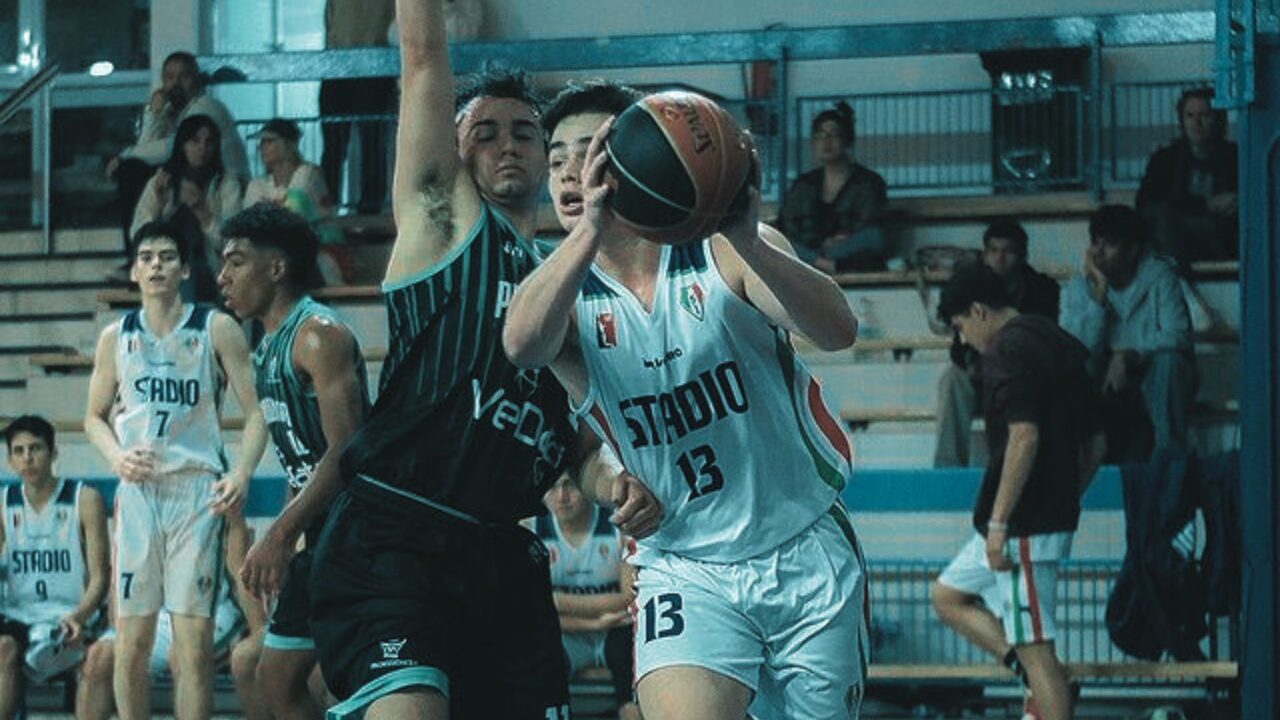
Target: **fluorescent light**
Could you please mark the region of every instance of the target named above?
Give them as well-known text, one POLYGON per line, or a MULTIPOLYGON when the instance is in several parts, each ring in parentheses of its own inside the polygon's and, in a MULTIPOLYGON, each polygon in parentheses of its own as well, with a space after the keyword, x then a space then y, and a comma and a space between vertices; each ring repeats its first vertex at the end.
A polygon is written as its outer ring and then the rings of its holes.
POLYGON ((89 69, 89 74, 94 77, 104 77, 113 73, 115 68, 112 62, 108 61, 99 61, 93 63, 89 69))

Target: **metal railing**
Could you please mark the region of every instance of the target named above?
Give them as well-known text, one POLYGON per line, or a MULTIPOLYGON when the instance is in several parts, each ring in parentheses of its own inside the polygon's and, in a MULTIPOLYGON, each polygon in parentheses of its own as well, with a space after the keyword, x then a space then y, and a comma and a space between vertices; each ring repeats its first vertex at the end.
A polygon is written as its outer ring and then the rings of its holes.
MULTIPOLYGON (((873 662, 880 664, 991 664, 992 658, 940 622, 929 598, 929 585, 945 567, 942 562, 904 561, 872 561, 869 574, 872 609, 873 662)), ((1056 625, 1058 632, 1055 644, 1059 659, 1073 663, 1107 663, 1133 660, 1111 643, 1106 626, 1106 606, 1121 564, 1117 561, 1072 561, 1063 564, 1057 585, 1056 625)), ((1216 623, 1201 648, 1209 657, 1226 658, 1234 656, 1228 633, 1216 623)))
POLYGON ((980 89, 798 98, 795 105, 794 120, 793 175, 807 169, 809 130, 814 117, 841 99, 854 108, 857 136, 854 153, 859 162, 881 174, 891 189, 906 191, 930 190, 1015 192, 1080 187, 1086 184, 1083 133, 1085 125, 1084 106, 1081 88, 1062 86, 1049 91, 980 89))
POLYGON ((32 167, 36 170, 32 173, 31 182, 32 203, 30 220, 32 224, 42 229, 42 246, 46 254, 53 253, 50 212, 51 202, 51 150, 52 104, 50 96, 50 85, 60 74, 60 66, 54 62, 43 67, 20 85, 0 105, 0 127, 9 122, 29 101, 33 101, 32 112, 32 167))
POLYGON ((1110 167, 1110 180, 1117 185, 1134 184, 1141 180, 1148 159, 1155 150, 1180 136, 1176 111, 1176 103, 1182 92, 1193 88, 1210 86, 1210 81, 1205 79, 1141 83, 1112 83, 1109 89, 1109 114, 1105 135, 1110 167))

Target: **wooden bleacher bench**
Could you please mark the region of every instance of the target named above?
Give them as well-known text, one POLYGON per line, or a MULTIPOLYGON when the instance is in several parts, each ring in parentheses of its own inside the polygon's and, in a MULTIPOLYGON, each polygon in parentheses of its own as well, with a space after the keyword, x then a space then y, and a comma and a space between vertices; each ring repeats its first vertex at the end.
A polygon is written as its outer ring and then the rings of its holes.
MULTIPOLYGON (((905 408, 885 408, 869 409, 846 406, 840 409, 841 420, 854 430, 864 430, 872 424, 899 423, 931 423, 937 420, 936 412, 931 409, 905 408)), ((1235 400, 1229 400, 1221 403, 1198 403, 1193 407, 1190 417, 1191 423, 1206 424, 1239 420, 1239 403, 1235 400)), ((976 427, 981 427, 981 417, 975 419, 976 427)))
MULTIPOLYGON (((844 288, 889 287, 915 287, 922 278, 927 284, 936 285, 944 283, 951 277, 951 270, 927 270, 905 269, 855 273, 843 273, 832 276, 844 288)), ((316 299, 337 302, 347 301, 380 300, 381 296, 380 289, 375 285, 352 285, 348 286, 330 286, 316 289, 312 294, 316 299)), ((1222 280, 1235 278, 1240 268, 1237 261, 1209 261, 1191 263, 1192 276, 1193 280, 1222 280)), ((123 288, 113 288, 98 292, 97 297, 98 302, 112 308, 133 307, 140 303, 140 296, 137 291, 123 288)), ((1059 281, 1066 280, 1078 271, 1074 268, 1050 267, 1041 269, 1059 281)))
MULTIPOLYGON (((94 360, 92 356, 69 349, 65 352, 43 353, 32 354, 29 358, 30 365, 43 368, 47 374, 69 374, 92 369, 94 360)), ((364 357, 367 362, 380 362, 386 359, 388 350, 384 347, 370 347, 363 350, 364 357)))
MULTIPOLYGON (((842 273, 833 275, 834 279, 844 288, 879 287, 915 287, 923 280, 926 284, 935 285, 943 284, 949 280, 952 274, 951 270, 902 269, 866 272, 842 273)), ((1191 276, 1193 280, 1218 280, 1233 279, 1238 276, 1239 266, 1238 261, 1204 261, 1191 263, 1191 276)), ((1036 268, 1060 282, 1066 281, 1079 273, 1079 269, 1072 267, 1051 266, 1036 268)))
MULTIPOLYGON (((1232 661, 1176 662, 1118 661, 1114 662, 1097 662, 1069 663, 1066 668, 1072 677, 1078 679, 1100 679, 1137 678, 1158 680, 1197 679, 1236 679, 1239 674, 1239 663, 1232 661)), ((1005 666, 996 664, 873 664, 869 667, 869 679, 884 681, 953 681, 974 680, 987 682, 998 681, 1014 681, 1014 675, 1005 666)))

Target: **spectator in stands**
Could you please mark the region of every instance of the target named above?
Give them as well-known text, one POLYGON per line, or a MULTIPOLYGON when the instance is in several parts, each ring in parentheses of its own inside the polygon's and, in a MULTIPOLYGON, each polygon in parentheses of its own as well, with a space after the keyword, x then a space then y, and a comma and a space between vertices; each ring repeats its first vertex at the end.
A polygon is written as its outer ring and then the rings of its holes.
POLYGON ((930 589, 938 618, 1018 673, 1030 691, 1025 715, 1042 720, 1066 720, 1073 715, 1069 679, 1054 650, 1057 566, 1067 558, 1080 513, 1080 499, 1099 465, 1104 450, 1096 387, 1086 372, 1087 349, 1048 318, 1018 312, 1004 280, 989 267, 978 265, 959 270, 943 290, 937 314, 983 356, 984 413, 990 459, 974 506, 973 523, 976 532, 930 589))
POLYGON ((332 214, 332 201, 322 171, 318 166, 303 159, 298 147, 302 132, 297 124, 291 120, 278 118, 268 121, 253 137, 257 138, 260 158, 266 171, 266 175, 250 181, 245 193, 244 206, 248 207, 262 201, 274 202, 288 208, 309 221, 327 217, 332 214))
POLYGON ((1084 343, 1090 352, 1090 372, 1101 386, 1110 460, 1117 461, 1145 460, 1153 449, 1183 449, 1187 443, 1187 424, 1196 384, 1191 321, 1172 261, 1150 253, 1144 245, 1142 221, 1134 210, 1125 206, 1107 205, 1095 212, 1089 222, 1090 246, 1085 255, 1083 276, 1074 277, 1064 290, 1061 315, 1061 326, 1084 343))
POLYGON ((550 513, 535 518, 534 529, 548 549, 553 591, 562 631, 562 640, 572 678, 585 668, 607 667, 610 671, 621 720, 637 720, 642 716, 633 696, 633 622, 629 608, 635 597, 633 570, 623 560, 627 540, 609 520, 610 512, 588 500, 567 473, 560 477, 543 498, 550 513))
POLYGON ((175 135, 173 150, 167 162, 147 183, 136 209, 131 234, 150 222, 164 220, 185 235, 190 249, 191 280, 184 284, 184 298, 205 302, 216 302, 219 296, 214 279, 222 248, 220 228, 224 220, 238 212, 241 206, 241 184, 239 179, 225 167, 222 157, 220 131, 216 123, 208 116, 196 115, 182 120, 175 135))
POLYGON ((260 157, 267 172, 265 176, 253 179, 246 190, 243 207, 247 208, 263 201, 276 203, 292 211, 314 225, 316 233, 322 243, 318 262, 326 284, 339 284, 351 278, 353 261, 343 244, 343 236, 338 228, 320 222, 333 216, 333 202, 320 167, 303 159, 298 148, 301 132, 297 124, 290 120, 277 118, 268 122, 255 135, 258 139, 260 157))
POLYGON ((1136 200, 1137 210, 1152 231, 1156 251, 1174 258, 1183 271, 1192 261, 1230 259, 1238 256, 1238 153, 1236 144, 1225 139, 1227 113, 1210 107, 1214 92, 1210 87, 1185 90, 1176 106, 1181 133, 1179 139, 1155 152, 1149 160, 1136 200))
MULTIPOLYGON (((180 124, 189 117, 201 115, 211 118, 219 130, 222 158, 228 174, 242 183, 249 178, 247 155, 230 113, 222 103, 205 93, 203 80, 195 56, 185 52, 175 52, 167 57, 162 67, 161 86, 153 91, 144 109, 138 142, 107 163, 106 170, 107 179, 115 181, 118 189, 118 202, 126 254, 132 228, 135 208, 147 182, 171 153, 171 142, 180 124)), ((127 263, 118 274, 120 280, 127 281, 127 263)))
POLYGON ((887 208, 886 183, 880 175, 853 160, 851 154, 855 139, 855 120, 852 108, 843 101, 819 114, 811 122, 811 153, 817 168, 798 177, 786 194, 775 224, 790 239, 801 258, 828 273, 884 269, 887 250, 882 224, 887 208))
MULTIPOLYGON (((359 172, 361 187, 358 195, 349 187, 348 194, 363 215, 381 213, 385 204, 388 169, 386 165, 388 123, 382 119, 353 122, 347 116, 391 114, 395 91, 395 78, 327 79, 321 83, 319 99, 320 114, 335 121, 323 124, 324 149, 321 162, 327 184, 337 197, 342 197, 344 170, 352 126, 359 130, 361 164, 359 172)), ((326 47, 330 49, 385 46, 394 14, 394 0, 326 0, 326 47)))
MULTIPOLYGON (((23 675, 39 683, 79 668, 100 629, 101 609, 109 584, 107 519, 103 499, 97 490, 78 481, 56 478, 52 468, 57 455, 54 428, 44 418, 22 415, 3 430, 9 466, 21 481, 0 490, 1 540, 8 563, 4 582, 4 615, 0 619, 0 718, 12 718, 22 689, 23 675)), ((110 686, 104 690, 82 689, 77 693, 77 711, 93 709, 111 701, 110 686)))
MULTIPOLYGON (((979 353, 952 332, 951 363, 941 376, 938 387, 938 433, 934 461, 934 467, 968 466, 971 430, 974 413, 980 409, 981 385, 981 362, 979 353)), ((1021 224, 1013 220, 997 220, 988 226, 983 236, 982 262, 1004 281, 1014 307, 1021 313, 1046 317, 1056 322, 1059 311, 1059 286, 1055 280, 1028 265, 1028 236, 1021 224)))
MULTIPOLYGON (((261 648, 266 619, 265 607, 235 580, 251 539, 247 523, 239 512, 228 513, 224 538, 226 545, 226 572, 217 596, 213 632, 214 662, 219 667, 230 666, 243 716, 247 720, 271 720, 253 679, 257 653, 261 648)), ((113 691, 115 631, 111 628, 89 650, 79 688, 95 697, 105 697, 105 702, 94 705, 91 711, 77 712, 77 720, 107 720, 115 711, 113 691)), ((172 641, 172 623, 168 612, 161 612, 157 618, 156 637, 148 667, 153 678, 176 673, 172 641)))

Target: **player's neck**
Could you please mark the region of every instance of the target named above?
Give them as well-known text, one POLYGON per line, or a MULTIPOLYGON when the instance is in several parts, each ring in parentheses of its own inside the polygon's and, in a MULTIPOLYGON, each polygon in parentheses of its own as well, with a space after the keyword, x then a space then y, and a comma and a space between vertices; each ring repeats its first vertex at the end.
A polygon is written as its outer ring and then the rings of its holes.
POLYGON ((293 158, 282 160, 271 169, 272 180, 275 185, 280 186, 287 186, 295 173, 302 163, 298 160, 293 158))
POLYGON ((174 329, 181 320, 184 312, 184 304, 180 296, 176 293, 170 296, 143 295, 142 310, 148 330, 157 335, 166 335, 174 329))
POLYGON ((535 201, 531 199, 522 199, 514 200, 508 199, 488 198, 490 204, 500 211, 505 218, 510 222, 521 238, 528 239, 532 238, 537 232, 537 206, 535 201))
POLYGON ((597 265, 612 277, 633 290, 647 285, 651 285, 658 270, 661 260, 662 246, 632 235, 615 235, 604 242, 596 258, 597 265))
POLYGON ((577 545, 589 533, 594 515, 592 506, 587 505, 583 511, 573 516, 557 517, 557 523, 562 533, 572 544, 577 545))
POLYGON ((274 332, 293 309, 300 300, 302 296, 296 293, 282 291, 273 298, 268 308, 261 318, 265 331, 269 333, 274 332))
POLYGON ((55 476, 50 475, 33 481, 22 480, 23 492, 27 504, 37 511, 42 511, 51 498, 58 481, 55 476))

